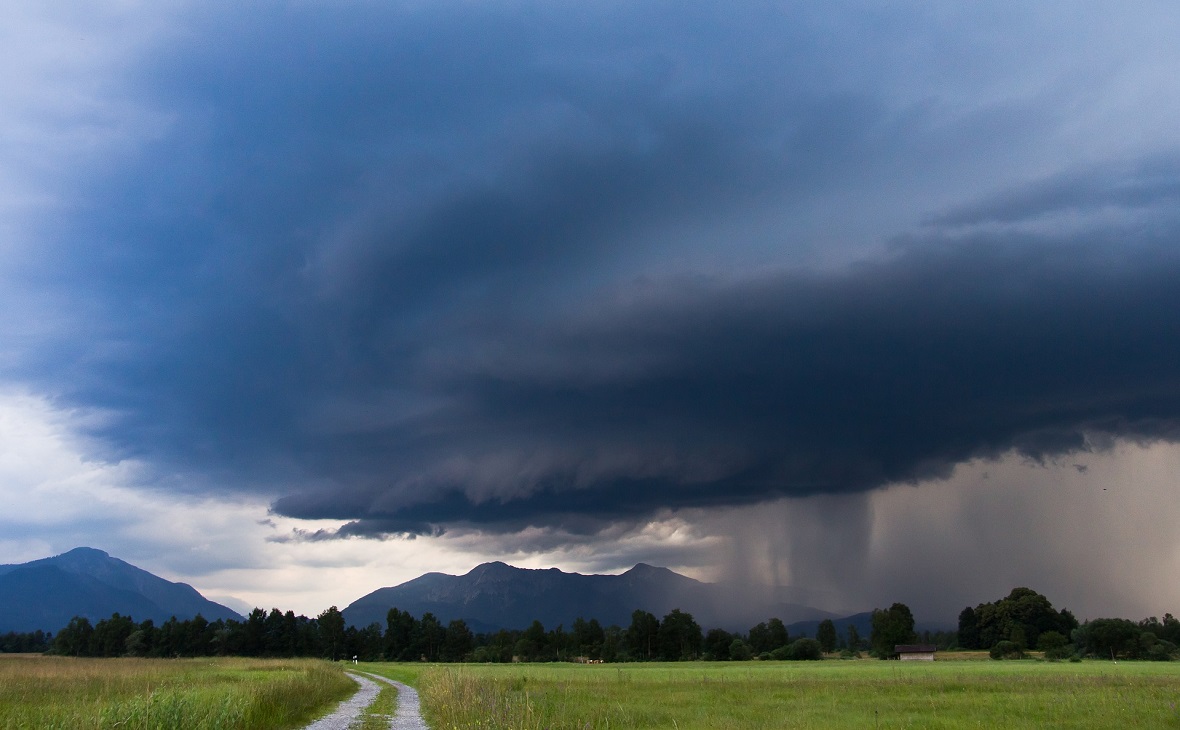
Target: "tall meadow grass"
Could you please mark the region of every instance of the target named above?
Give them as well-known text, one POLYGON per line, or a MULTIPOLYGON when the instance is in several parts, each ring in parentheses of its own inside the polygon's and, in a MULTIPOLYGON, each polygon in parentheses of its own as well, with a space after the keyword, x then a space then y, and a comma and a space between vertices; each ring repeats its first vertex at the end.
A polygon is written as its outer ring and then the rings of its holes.
POLYGON ((149 730, 176 728, 199 730, 262 730, 299 727, 350 694, 356 686, 337 666, 312 660, 200 659, 79 659, 60 657, 16 658, 0 657, 0 729, 86 730, 92 729, 149 730))
POLYGON ((603 665, 491 665, 433 668, 423 672, 418 683, 425 714, 434 730, 568 730, 652 728, 734 728, 953 728, 1006 726, 1064 728, 1180 727, 1180 663, 1085 662, 1080 664, 1036 662, 959 662, 909 663, 864 660, 793 663, 770 662, 603 665))

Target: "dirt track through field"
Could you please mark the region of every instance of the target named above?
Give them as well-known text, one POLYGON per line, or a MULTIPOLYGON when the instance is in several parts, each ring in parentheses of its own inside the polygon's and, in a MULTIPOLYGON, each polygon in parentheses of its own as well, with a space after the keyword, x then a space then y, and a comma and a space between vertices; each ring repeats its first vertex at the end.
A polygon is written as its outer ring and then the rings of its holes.
POLYGON ((348 674, 357 681, 360 687, 354 695, 341 703, 333 713, 305 727, 304 730, 346 730, 359 719, 364 711, 376 698, 380 688, 377 682, 393 685, 398 691, 396 715, 390 719, 390 730, 430 730, 420 713, 419 700, 416 690, 403 683, 373 674, 354 672, 348 674))

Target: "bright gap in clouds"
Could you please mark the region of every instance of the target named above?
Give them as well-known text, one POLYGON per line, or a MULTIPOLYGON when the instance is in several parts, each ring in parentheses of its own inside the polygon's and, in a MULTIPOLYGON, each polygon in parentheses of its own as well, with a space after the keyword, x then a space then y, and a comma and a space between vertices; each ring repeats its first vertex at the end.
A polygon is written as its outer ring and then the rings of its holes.
MULTIPOLYGON (((196 498, 154 487, 145 466, 130 460, 115 464, 88 460, 86 445, 72 427, 94 416, 59 412, 43 398, 19 392, 0 392, 0 536, 0 563, 21 563, 63 553, 77 546, 94 547, 169 580, 189 583, 207 597, 242 612, 250 607, 279 608, 313 617, 331 605, 342 607, 377 588, 401 583, 431 571, 461 574, 487 559, 490 538, 469 532, 439 539, 302 541, 286 539, 295 534, 340 527, 339 520, 292 520, 268 513, 268 498, 196 498)), ((524 550, 512 546, 509 538, 496 547, 499 557, 520 567, 547 568, 557 564, 570 570, 617 569, 610 557, 626 560, 677 551, 700 537, 674 518, 619 535, 613 551, 554 541, 544 549, 524 550)), ((531 530, 521 536, 526 543, 546 532, 531 530)))
POLYGON ((5 505, 0 517, 0 563, 19 563, 59 554, 79 546, 95 547, 164 578, 190 583, 209 598, 225 598, 238 610, 241 600, 269 606, 271 592, 292 602, 283 606, 313 615, 339 598, 327 595, 341 584, 321 579, 322 591, 309 590, 307 578, 296 573, 276 549, 267 553, 265 538, 279 526, 268 519, 265 499, 178 496, 150 486, 145 466, 131 460, 115 464, 87 460, 85 442, 77 437, 74 426, 85 414, 57 412, 46 400, 24 393, 0 392, 0 501, 5 505))

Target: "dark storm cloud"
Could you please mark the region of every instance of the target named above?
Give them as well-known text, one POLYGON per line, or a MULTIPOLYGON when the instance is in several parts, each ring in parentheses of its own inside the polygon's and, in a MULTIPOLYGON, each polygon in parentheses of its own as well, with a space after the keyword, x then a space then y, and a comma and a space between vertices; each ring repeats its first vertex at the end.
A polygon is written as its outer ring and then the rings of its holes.
MULTIPOLYGON (((1069 88, 1005 97, 1005 68, 979 63, 1011 49, 899 45, 899 39, 972 26, 973 18, 900 14, 884 23, 850 9, 831 15, 770 7, 604 5, 581 9, 434 4, 416 7, 194 11, 111 86, 111 93, 165 120, 140 146, 62 183, 72 206, 39 225, 45 255, 21 272, 23 285, 55 292, 45 331, 14 370, 63 405, 100 410, 98 457, 138 457, 154 467, 160 487, 277 493, 276 513, 349 520, 339 535, 430 534, 457 524, 504 532, 538 524, 582 536, 671 509, 752 504, 784 496, 858 493, 897 481, 944 475, 959 461, 1015 449, 1035 457, 1087 449, 1103 438, 1174 439, 1180 406, 1175 151, 1150 149, 1135 160, 1075 166, 1039 157, 1038 139, 1060 121, 1059 101, 1085 95, 1069 88), (1122 217, 1087 220, 1062 234, 1020 224, 1117 209, 1122 217), (887 252, 862 253, 892 239, 887 252)), ((1056 78, 1056 57, 1026 78, 1056 78)), ((1032 35, 1047 18, 1032 18, 1012 36, 1032 35)))
MULTIPOLYGON (((382 496, 367 503, 369 517, 346 531, 411 532, 416 524, 476 523, 516 527, 645 518, 663 507, 704 507, 757 502, 776 497, 864 491, 893 482, 948 476, 954 464, 1015 450, 1034 459, 1097 448, 1110 437, 1174 440, 1180 433, 1180 258, 1170 247, 1170 231, 1157 240, 1128 241, 1125 232, 1096 235, 1092 241, 986 240, 911 243, 888 261, 829 275, 780 275, 733 283, 679 281, 651 287, 634 301, 576 322, 563 321, 531 332, 497 332, 490 361, 475 347, 464 363, 488 363, 478 371, 436 372, 436 387, 453 405, 421 422, 419 430, 445 435, 429 445, 440 450, 434 464, 414 473, 413 495, 382 514, 382 496)), ((359 511, 320 492, 280 499, 275 508, 297 516, 356 517, 359 511)))

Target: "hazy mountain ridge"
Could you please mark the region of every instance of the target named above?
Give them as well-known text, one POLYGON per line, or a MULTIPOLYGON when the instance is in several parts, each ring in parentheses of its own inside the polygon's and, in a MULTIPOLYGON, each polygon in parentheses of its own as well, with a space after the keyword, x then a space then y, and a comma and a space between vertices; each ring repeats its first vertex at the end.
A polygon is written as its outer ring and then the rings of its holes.
MULTIPOLYGON (((383 628, 389 608, 396 607, 420 617, 429 611, 445 623, 462 617, 475 632, 526 628, 535 618, 549 629, 562 625, 569 629, 575 618, 596 619, 603 625, 628 626, 634 609, 647 610, 661 618, 675 608, 690 612, 703 627, 743 631, 774 616, 783 620, 792 636, 813 635, 820 620, 831 617, 842 636, 850 623, 856 625, 862 636, 868 636, 870 612, 842 617, 810 606, 779 600, 774 591, 748 589, 737 583, 705 583, 664 568, 641 563, 619 575, 566 573, 557 568, 525 569, 494 562, 481 564, 460 577, 434 571, 393 587, 380 588, 350 604, 343 612, 347 623, 361 627, 377 621, 383 628)), ((150 618, 159 624, 173 616, 184 620, 200 614, 209 620, 243 618, 228 607, 209 600, 187 584, 168 581, 93 548, 77 548, 64 554, 25 563, 0 565, 0 631, 59 631, 77 614, 96 622, 117 612, 140 621, 150 618)))
POLYGON ((752 600, 732 585, 704 583, 664 568, 641 563, 619 575, 566 573, 558 569, 525 569, 496 562, 480 564, 461 577, 432 572, 398 585, 378 589, 350 604, 342 613, 350 624, 360 627, 376 622, 383 626, 389 609, 395 607, 419 617, 428 611, 444 622, 462 618, 476 631, 525 628, 535 619, 549 629, 563 624, 567 629, 577 617, 597 619, 601 624, 628 626, 634 609, 644 609, 661 618, 676 607, 692 614, 702 626, 742 630, 771 617, 779 617, 786 623, 818 621, 835 615, 809 606, 773 600, 773 596, 752 600))
POLYGON ((117 612, 140 621, 147 619, 160 623, 172 617, 187 619, 199 614, 209 620, 242 618, 233 610, 205 598, 188 584, 168 581, 96 549, 81 547, 60 555, 20 564, 0 565, 0 632, 41 630, 57 632, 75 616, 83 616, 94 622, 117 612))

